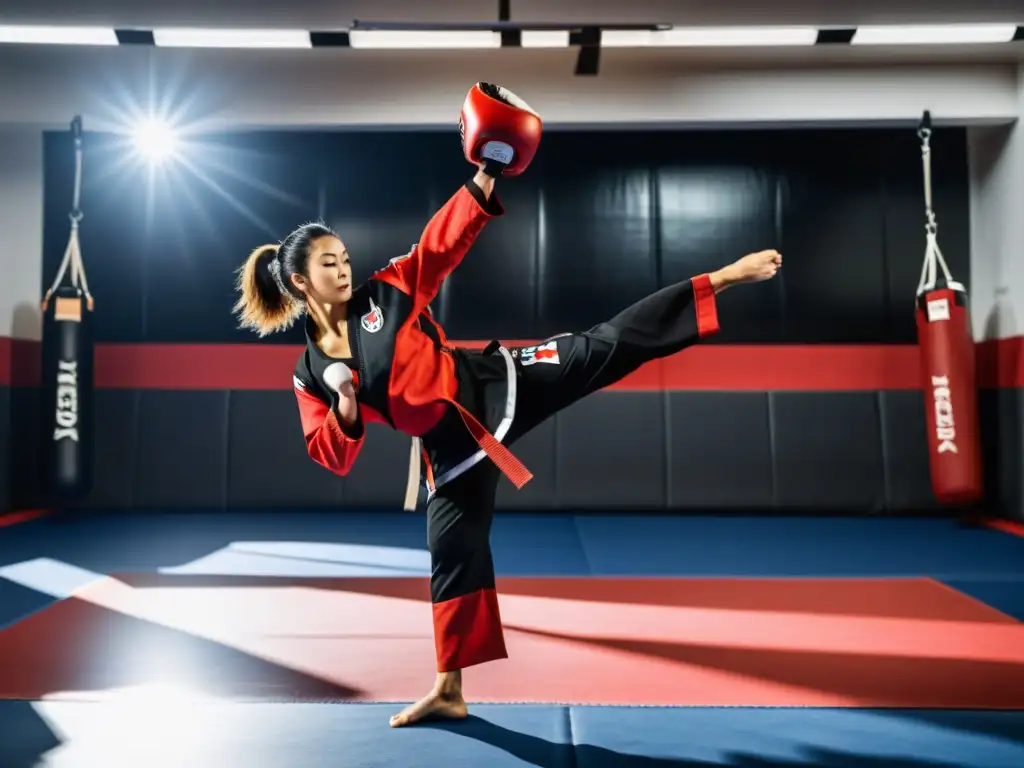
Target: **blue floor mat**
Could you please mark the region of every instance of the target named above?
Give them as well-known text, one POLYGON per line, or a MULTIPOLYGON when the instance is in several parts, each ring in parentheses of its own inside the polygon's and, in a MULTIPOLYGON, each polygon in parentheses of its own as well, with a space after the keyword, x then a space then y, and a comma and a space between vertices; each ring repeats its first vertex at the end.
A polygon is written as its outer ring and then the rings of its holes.
MULTIPOLYGON (((495 565, 500 576, 598 575, 807 577, 926 576, 949 580, 1024 578, 1024 539, 985 528, 968 528, 946 519, 857 517, 691 516, 646 515, 637 513, 581 515, 555 513, 507 513, 496 516, 492 536, 495 565)), ((88 515, 79 520, 57 522, 45 519, 8 529, 0 542, 0 565, 44 556, 99 573, 185 567, 226 549, 234 542, 312 542, 419 552, 426 550, 425 517, 420 513, 359 512, 311 513, 285 512, 88 515)), ((362 575, 380 575, 371 569, 362 575)), ((372 562, 348 564, 372 566, 372 562)))
POLYGON ((1024 539, 989 529, 963 527, 953 520, 916 518, 728 516, 717 517, 596 515, 577 517, 576 523, 591 571, 594 575, 716 576, 801 577, 911 576, 960 577, 1024 577, 1024 539))
POLYGON ((12 624, 24 617, 44 607, 52 602, 52 597, 4 578, 0 577, 0 628, 12 624))
MULTIPOLYGON (((458 766, 569 768, 702 768, 713 766, 744 768, 1021 768, 1024 764, 1024 712, 789 709, 479 706, 466 722, 397 731, 387 728, 388 705, 181 703, 143 696, 129 705, 0 702, 0 764, 6 768, 132 764, 265 768, 317 766, 403 768, 458 766)), ((963 527, 940 519, 771 517, 678 517, 636 514, 579 516, 541 513, 498 515, 492 535, 496 568, 501 576, 737 576, 744 577, 929 576, 1024 621, 1024 539, 991 530, 963 527)), ((21 584, 0 578, 0 626, 41 607, 91 574, 131 571, 281 575, 426 575, 429 571, 423 514, 343 512, 336 514, 289 512, 239 514, 111 514, 61 521, 43 519, 5 530, 0 540, 0 569, 12 564, 21 584)))
POLYGON ((0 763, 11 768, 146 764, 151 766, 206 765, 222 768, 305 768, 315 766, 374 768, 436 768, 440 766, 503 768, 728 768, 1017 768, 1024 764, 1024 713, 811 709, 552 707, 501 705, 477 706, 468 721, 391 730, 386 721, 394 707, 381 705, 249 704, 141 701, 132 704, 130 729, 125 727, 126 704, 0 702, 0 721, 10 726, 0 747, 0 763))
MULTIPOLYGON (((953 520, 918 518, 719 516, 673 516, 630 513, 582 515, 554 513, 498 514, 492 532, 493 559, 498 576, 808 577, 933 577, 1022 621, 1024 614, 1024 539, 986 528, 963 527, 953 520)), ((8 529, 0 539, 0 627, 69 594, 69 589, 109 573, 159 571, 166 573, 295 577, 428 576, 431 568, 422 513, 362 512, 312 513, 294 512, 235 513, 90 513, 79 518, 42 519, 8 529)))
POLYGON ((974 580, 946 580, 947 585, 996 609, 1024 623, 1024 581, 1011 579, 998 580, 984 579, 974 580))

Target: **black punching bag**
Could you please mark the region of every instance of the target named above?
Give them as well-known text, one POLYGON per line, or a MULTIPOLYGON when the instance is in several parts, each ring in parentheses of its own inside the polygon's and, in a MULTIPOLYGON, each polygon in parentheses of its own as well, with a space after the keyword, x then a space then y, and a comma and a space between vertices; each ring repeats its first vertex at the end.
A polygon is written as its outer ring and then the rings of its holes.
POLYGON ((43 346, 41 381, 43 439, 42 492, 46 501, 55 505, 73 505, 88 495, 92 486, 93 456, 93 351, 91 318, 94 303, 88 288, 79 240, 80 223, 83 217, 80 205, 83 158, 82 120, 77 116, 71 124, 74 158, 74 173, 70 218, 71 226, 67 246, 55 279, 41 302, 43 313, 43 346), (62 283, 70 269, 70 285, 62 283))
POLYGON ((86 306, 86 300, 79 289, 67 286, 55 290, 44 319, 43 358, 44 365, 42 385, 44 413, 48 414, 44 484, 44 492, 51 502, 72 504, 88 495, 92 487, 93 454, 93 346, 91 336, 91 313, 86 306))

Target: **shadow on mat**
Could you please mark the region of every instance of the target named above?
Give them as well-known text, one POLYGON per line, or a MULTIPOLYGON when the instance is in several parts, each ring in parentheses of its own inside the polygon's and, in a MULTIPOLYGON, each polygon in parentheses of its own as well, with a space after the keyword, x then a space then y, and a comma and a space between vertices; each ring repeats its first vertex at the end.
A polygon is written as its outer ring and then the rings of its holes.
POLYGON ((1 700, 0 705, 0 721, 2 725, 3 737, 0 741, 0 765, 4 768, 32 768, 40 764, 44 754, 62 745, 60 738, 53 732, 28 701, 12 700, 1 700))
POLYGON ((442 730, 492 746, 536 768, 574 768, 579 765, 588 768, 723 768, 727 766, 731 768, 957 768, 958 763, 943 763, 898 757, 866 756, 807 746, 797 760, 768 758, 740 752, 723 753, 721 758, 712 762, 687 759, 640 756, 586 744, 563 744, 510 730, 474 716, 462 721, 425 723, 413 727, 442 730))

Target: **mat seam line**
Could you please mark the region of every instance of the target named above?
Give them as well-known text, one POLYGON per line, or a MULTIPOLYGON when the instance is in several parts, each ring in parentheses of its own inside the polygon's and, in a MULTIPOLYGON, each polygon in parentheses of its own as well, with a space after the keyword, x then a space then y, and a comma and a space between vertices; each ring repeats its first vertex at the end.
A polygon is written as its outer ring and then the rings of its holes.
MULTIPOLYGON (((963 713, 1000 713, 1017 716, 1024 715, 1024 708, 1014 708, 1003 706, 932 706, 889 704, 852 705, 832 706, 813 704, 692 704, 576 703, 533 701, 468 701, 469 706, 476 708, 509 707, 532 707, 552 709, 561 709, 571 712, 572 708, 593 709, 712 710, 764 710, 819 711, 928 712, 963 713)), ((353 701, 348 699, 316 698, 299 699, 293 698, 265 698, 231 697, 214 699, 204 702, 203 706, 239 705, 330 704, 354 707, 386 707, 409 704, 410 699, 353 701)), ((78 697, 68 696, 52 703, 66 703, 96 705, 103 705, 110 699, 99 697, 78 697)), ((13 696, 0 696, 0 702, 20 701, 27 702, 45 702, 46 700, 13 696)))
POLYGON ((672 412, 671 393, 663 388, 662 397, 663 419, 662 423, 663 435, 662 433, 664 451, 663 456, 664 463, 663 488, 665 495, 665 502, 668 509, 673 509, 673 468, 672 431, 671 426, 672 412))
POLYGON ((565 714, 565 719, 567 726, 569 741, 571 746, 570 755, 570 764, 569 768, 578 768, 578 763, 576 751, 577 746, 575 740, 575 735, 573 726, 572 705, 563 705, 563 710, 565 714))
POLYGON ((594 573, 592 566, 590 562, 578 523, 579 522, 578 515, 572 514, 570 517, 572 524, 573 530, 576 536, 586 574, 583 578, 587 578, 598 577, 599 575, 594 573))
POLYGON ((874 402, 879 429, 880 444, 882 459, 883 503, 883 509, 890 509, 894 508, 892 481, 890 469, 890 447, 887 431, 887 399, 886 392, 878 391, 874 402))

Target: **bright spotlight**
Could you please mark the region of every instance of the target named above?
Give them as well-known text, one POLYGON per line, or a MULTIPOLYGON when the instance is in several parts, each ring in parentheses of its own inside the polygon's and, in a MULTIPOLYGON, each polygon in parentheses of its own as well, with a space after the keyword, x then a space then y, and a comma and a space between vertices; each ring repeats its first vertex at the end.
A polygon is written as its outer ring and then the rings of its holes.
POLYGON ((159 163, 175 155, 178 143, 176 134, 171 126, 161 121, 153 119, 148 119, 140 122, 136 125, 132 133, 135 146, 138 153, 150 162, 159 163))

